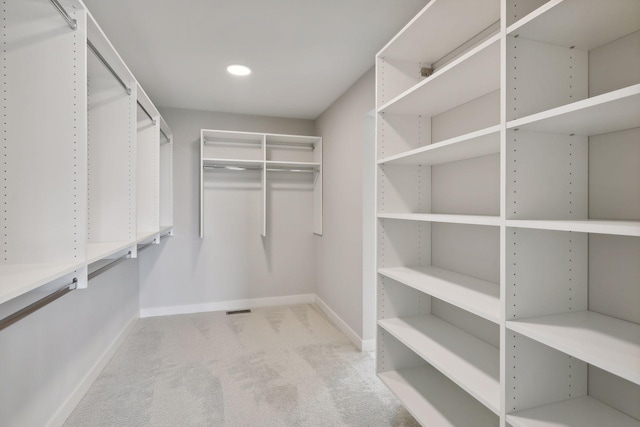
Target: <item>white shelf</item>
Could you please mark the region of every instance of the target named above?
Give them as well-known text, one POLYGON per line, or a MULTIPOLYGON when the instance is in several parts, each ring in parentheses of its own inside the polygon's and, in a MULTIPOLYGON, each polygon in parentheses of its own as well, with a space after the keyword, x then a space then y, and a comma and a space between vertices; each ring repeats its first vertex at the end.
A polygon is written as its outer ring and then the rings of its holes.
POLYGON ((379 373, 378 376, 382 381, 397 397, 405 406, 410 413, 423 425, 433 427, 495 427, 498 421, 495 415, 433 368, 428 366, 379 373))
POLYGON ((0 285, 0 304, 1 304, 55 280, 64 276, 84 266, 86 262, 77 263, 55 264, 27 264, 5 265, 0 265, 0 277, 2 280, 2 285, 0 285))
POLYGON ((378 324, 402 343, 432 365, 496 414, 500 412, 500 399, 499 350, 491 345, 460 329, 434 316, 429 315, 413 317, 379 320, 378 324))
POLYGON ((509 227, 549 230, 579 232, 601 234, 632 236, 640 237, 640 221, 597 220, 506 220, 506 226, 509 227))
POLYGON ((203 143, 227 142, 261 144, 265 135, 261 133, 215 130, 202 130, 203 143))
POLYGON ((506 128, 550 133, 567 134, 573 133, 580 135, 590 136, 628 129, 640 127, 640 84, 635 85, 569 104, 519 119, 508 122, 506 128))
POLYGON ((139 244, 156 237, 159 233, 159 231, 139 231, 137 234, 137 238, 136 243, 139 244))
POLYGON ((268 147, 271 144, 284 145, 297 146, 295 145, 309 146, 313 146, 321 141, 321 137, 313 136, 288 135, 284 134, 266 134, 266 143, 268 147))
POLYGON ((499 153, 500 151, 500 125, 491 127, 450 139, 384 158, 378 161, 378 164, 403 165, 428 165, 441 164, 499 153))
POLYGON ((169 234, 174 228, 174 226, 172 225, 170 226, 161 226, 160 229, 159 234, 162 236, 169 234))
POLYGON ((230 159, 216 158, 203 158, 202 163, 204 167, 209 166, 229 166, 242 168, 243 167, 249 167, 257 169, 262 169, 265 163, 261 160, 230 159))
POLYGON ((377 218, 384 219, 404 220, 411 221, 436 222, 475 225, 498 226, 501 224, 501 220, 499 216, 478 215, 462 215, 440 214, 423 214, 401 213, 379 213, 377 218))
POLYGON ((584 396, 576 398, 507 415, 507 422, 514 427, 601 427, 605 426, 626 427, 640 427, 640 422, 589 396, 584 396))
POLYGON ((440 268, 429 266, 422 267, 404 267, 382 268, 378 270, 379 274, 394 280, 456 306, 495 323, 500 323, 500 285, 440 268))
POLYGON ((431 76, 410 89, 399 95, 378 109, 381 113, 434 116, 438 114, 494 91, 500 87, 500 34, 490 38, 476 47, 437 71, 431 76), (457 88, 453 92, 451 88, 457 88))
POLYGON ((507 322, 507 327, 512 330, 546 345, 640 385, 640 325, 589 311, 579 312, 539 317, 507 322))
POLYGON ((585 2, 584 0, 551 0, 531 13, 512 25, 507 30, 507 34, 560 46, 570 47, 574 46, 582 50, 590 50, 638 30, 640 26, 640 3, 636 0, 614 0, 585 2))
POLYGON ((277 168, 285 170, 299 169, 303 169, 308 170, 308 169, 319 170, 320 166, 320 163, 310 162, 304 162, 282 161, 266 161, 265 163, 267 168, 277 168))
POLYGON ((433 0, 386 45, 379 53, 378 57, 387 57, 401 60, 431 64, 439 60, 489 26, 500 19, 500 7, 499 2, 492 0, 433 0))
POLYGON ((87 265, 92 263, 109 257, 117 253, 125 250, 135 245, 135 242, 128 242, 123 241, 119 242, 112 242, 90 243, 87 244, 87 265))

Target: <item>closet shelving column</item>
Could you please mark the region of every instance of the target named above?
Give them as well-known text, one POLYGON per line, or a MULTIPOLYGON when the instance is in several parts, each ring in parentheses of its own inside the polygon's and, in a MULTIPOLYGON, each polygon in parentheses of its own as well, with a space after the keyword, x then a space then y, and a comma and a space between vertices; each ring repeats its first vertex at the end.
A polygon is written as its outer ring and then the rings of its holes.
POLYGON ((377 347, 378 375, 422 424, 433 426, 495 426, 501 423, 500 327, 502 323, 500 289, 500 157, 501 137, 500 98, 500 55, 503 36, 500 30, 500 1, 470 1, 433 0, 376 56, 377 117, 377 219, 378 327, 377 347))
POLYGON ((160 160, 160 207, 159 219, 160 223, 160 234, 164 235, 168 234, 173 235, 173 148, 173 135, 168 125, 164 119, 160 116, 160 146, 159 150, 160 160))
POLYGON ((640 426, 640 131, 640 1, 616 0, 606 2, 565 0, 548 2, 511 0, 507 2, 506 69, 506 152, 507 156, 506 221, 506 410, 508 423, 513 427, 576 426, 640 426))
POLYGON ((80 287, 86 285, 85 255, 86 251, 86 191, 87 179, 86 156, 86 82, 84 73, 86 26, 86 13, 81 3, 74 1, 64 2, 70 18, 75 20, 75 30, 47 0, 37 1, 8 1, 2 5, 3 28, 0 32, 0 83, 2 94, 0 98, 1 167, 0 218, 0 304, 48 283, 58 286, 70 283, 73 278, 78 278, 80 287))

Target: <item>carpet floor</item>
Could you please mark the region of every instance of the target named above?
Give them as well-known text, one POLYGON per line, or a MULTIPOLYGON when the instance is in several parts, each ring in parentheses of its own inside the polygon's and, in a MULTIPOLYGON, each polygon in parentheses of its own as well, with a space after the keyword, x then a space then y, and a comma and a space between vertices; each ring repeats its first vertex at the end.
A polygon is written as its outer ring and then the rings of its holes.
POLYGON ((141 319, 65 423, 64 427, 114 427, 267 426, 382 426, 414 427, 419 425, 377 378, 373 353, 360 353, 314 304, 255 309, 252 313, 227 315, 223 312, 204 313, 141 319))

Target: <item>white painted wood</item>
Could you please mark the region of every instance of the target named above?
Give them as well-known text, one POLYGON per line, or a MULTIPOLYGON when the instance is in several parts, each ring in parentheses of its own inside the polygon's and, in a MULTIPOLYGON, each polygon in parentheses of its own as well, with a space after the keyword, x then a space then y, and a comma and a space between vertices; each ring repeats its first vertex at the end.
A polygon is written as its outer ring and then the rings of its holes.
POLYGON ((431 167, 425 166, 380 165, 377 171, 378 201, 378 212, 407 212, 426 213, 431 211, 431 199, 430 195, 431 187, 431 167))
POLYGON ((113 255, 131 248, 136 243, 132 241, 123 241, 119 242, 112 242, 90 243, 87 246, 87 265, 97 261, 111 257, 113 255))
POLYGON ((631 236, 640 237, 640 221, 620 221, 598 220, 506 220, 506 226, 509 227, 564 231, 589 233, 606 234, 631 236))
POLYGON ((522 19, 507 28, 508 35, 519 35, 520 37, 566 47, 574 46, 579 49, 590 50, 617 39, 635 31, 640 27, 640 6, 636 0, 609 0, 605 2, 600 1, 564 0, 551 0, 522 19))
POLYGON ((485 426, 495 427, 498 421, 497 417, 465 392, 432 367, 426 366, 379 373, 378 376, 405 406, 410 413, 423 425, 438 427, 485 426))
POLYGON ((490 128, 496 125, 500 130, 500 90, 496 90, 452 109, 431 117, 431 139, 432 143, 439 143, 447 140, 490 128))
POLYGON ((376 115, 377 127, 376 136, 377 140, 376 147, 377 157, 380 159, 394 155, 404 153, 411 150, 426 146, 432 142, 432 133, 431 118, 420 115, 405 115, 382 113, 376 115))
POLYGON ((589 396, 575 398, 507 415, 507 421, 514 427, 598 427, 605 426, 628 427, 640 427, 640 422, 589 396))
POLYGON ((377 291, 378 317, 379 320, 429 315, 431 312, 432 303, 434 300, 431 296, 419 290, 379 274, 377 291))
MULTIPOLYGON (((246 167, 258 169, 263 169, 264 165, 264 161, 260 160, 235 159, 217 158, 203 158, 201 159, 203 166, 227 166, 246 167)), ((207 170, 205 167, 205 171, 207 170)))
POLYGON ((319 170, 321 166, 321 163, 311 162, 306 162, 284 161, 265 161, 265 168, 280 168, 284 170, 294 169, 310 169, 319 170))
MULTIPOLYGON (((323 232, 323 169, 320 165, 319 172, 314 175, 313 202, 313 232, 315 235, 322 236, 323 232)), ((323 160, 323 141, 321 139, 315 143, 313 153, 313 162, 318 163, 322 166, 323 160)))
POLYGON ((500 328, 498 324, 477 316, 466 310, 457 307, 441 300, 433 298, 431 305, 431 314, 459 329, 464 331, 486 343, 498 349, 500 348, 500 328))
POLYGON ((377 263, 378 267, 388 267, 409 266, 430 265, 431 261, 431 234, 432 224, 428 222, 406 221, 402 221, 378 219, 378 230, 377 234, 378 238, 377 263))
POLYGON ((454 61, 448 64, 414 87, 399 95, 384 105, 378 108, 378 112, 382 112, 394 114, 421 114, 427 116, 433 116, 448 110, 494 91, 499 88, 499 68, 500 64, 499 55, 499 35, 495 35, 454 61), (450 91, 452 87, 456 88, 455 92, 450 91))
POLYGON ((499 137, 499 132, 500 126, 492 126, 492 127, 473 132, 457 137, 399 154, 380 159, 377 164, 420 165, 431 165, 451 162, 498 153, 500 148, 499 137))
POLYGON ((561 134, 572 134, 589 136, 596 135, 628 129, 640 127, 640 83, 632 86, 535 114, 517 120, 513 120, 507 123, 507 128, 561 134))
POLYGON ((588 371, 588 381, 589 379, 588 392, 589 396, 600 401, 637 420, 640 420, 640 405, 637 404, 640 402, 640 386, 589 364, 588 371))
POLYGON ((173 137, 169 129, 163 125, 164 121, 161 117, 161 128, 168 136, 172 140, 169 142, 166 141, 160 145, 160 218, 159 218, 161 229, 164 227, 172 227, 174 222, 173 217, 173 193, 174 189, 173 184, 173 137))
POLYGON ((598 48, 589 51, 589 96, 591 97, 627 87, 640 82, 640 30, 598 48))
POLYGON ((444 223, 461 224, 481 225, 492 226, 499 226, 501 222, 499 216, 479 215, 458 215, 436 214, 422 214, 400 213, 379 213, 377 218, 411 221, 440 222, 444 223))
POLYGON ((395 267, 378 269, 378 273, 382 275, 449 303, 496 323, 500 323, 500 304, 499 285, 454 272, 431 266, 424 266, 420 267, 395 267))
POLYGON ((589 311, 538 317, 507 322, 508 328, 607 371, 640 385, 640 325, 589 311))
MULTIPOLYGON (((2 282, 0 297, 0 304, 10 300, 71 273, 85 265, 84 259, 82 262, 74 263, 26 264, 20 264, 0 265, 0 275, 2 282)), ((71 283, 71 279, 67 282, 71 283)))

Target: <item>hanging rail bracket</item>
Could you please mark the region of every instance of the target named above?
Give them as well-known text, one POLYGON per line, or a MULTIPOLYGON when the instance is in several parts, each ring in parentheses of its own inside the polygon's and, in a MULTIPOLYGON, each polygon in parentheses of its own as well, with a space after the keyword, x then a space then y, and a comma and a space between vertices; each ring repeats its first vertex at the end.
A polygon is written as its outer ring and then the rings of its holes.
POLYGON ((78 29, 77 20, 72 18, 69 14, 59 2, 58 0, 49 0, 50 2, 65 20, 68 24, 70 28, 74 31, 78 29))

